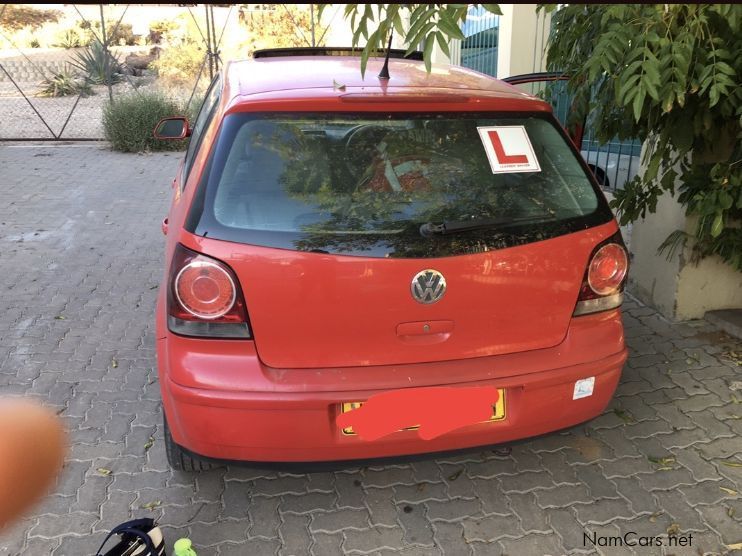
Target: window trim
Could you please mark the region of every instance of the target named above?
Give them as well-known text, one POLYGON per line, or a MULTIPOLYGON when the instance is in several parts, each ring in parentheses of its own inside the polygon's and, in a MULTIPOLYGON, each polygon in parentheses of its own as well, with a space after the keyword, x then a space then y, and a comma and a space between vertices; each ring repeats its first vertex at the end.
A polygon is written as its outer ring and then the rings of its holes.
POLYGON ((181 191, 184 190, 194 161, 200 150, 205 133, 213 120, 218 105, 221 99, 223 85, 223 81, 220 74, 217 74, 208 89, 205 95, 204 100, 194 121, 194 128, 199 119, 206 108, 206 102, 211 94, 216 88, 217 92, 213 104, 206 115, 203 127, 197 136, 192 136, 188 146, 184 160, 183 177, 181 181, 181 191), (193 150, 190 149, 193 144, 193 150))

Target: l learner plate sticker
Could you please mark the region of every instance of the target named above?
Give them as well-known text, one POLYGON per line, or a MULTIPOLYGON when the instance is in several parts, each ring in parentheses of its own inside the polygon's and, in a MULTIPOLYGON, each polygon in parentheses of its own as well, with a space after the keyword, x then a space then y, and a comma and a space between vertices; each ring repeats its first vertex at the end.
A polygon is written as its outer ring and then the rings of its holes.
POLYGON ((541 172, 540 166, 527 133, 524 126, 487 126, 477 128, 491 167, 493 174, 502 173, 535 172, 541 172))

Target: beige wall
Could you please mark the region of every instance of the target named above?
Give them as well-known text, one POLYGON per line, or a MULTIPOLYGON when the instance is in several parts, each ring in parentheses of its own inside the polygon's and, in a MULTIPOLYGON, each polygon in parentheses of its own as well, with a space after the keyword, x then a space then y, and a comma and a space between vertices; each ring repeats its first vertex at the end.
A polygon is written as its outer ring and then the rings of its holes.
POLYGON ((657 308, 666 316, 673 319, 676 311, 676 298, 681 261, 678 254, 668 262, 665 257, 657 254, 658 247, 667 236, 675 230, 684 228, 684 215, 677 208, 677 202, 666 194, 659 199, 656 213, 634 223, 632 230, 631 251, 633 256, 630 272, 630 282, 632 291, 645 302, 657 308))
POLYGON ((498 47, 498 62, 497 77, 502 78, 514 75, 544 71, 546 62, 545 50, 547 43, 550 26, 550 16, 542 11, 537 13, 535 4, 500 4, 501 11, 498 47))
POLYGON ((718 256, 703 260, 698 266, 688 264, 682 268, 678 281, 676 320, 685 320, 703 317, 706 311, 737 308, 742 310, 742 274, 734 270, 718 256))
POLYGON ((692 234, 693 222, 685 217, 684 210, 671 195, 665 194, 659 199, 656 212, 634 223, 631 241, 631 250, 633 255, 630 277, 631 290, 644 302, 655 307, 669 319, 678 321, 702 318, 707 310, 742 308, 742 275, 716 256, 704 259, 697 265, 690 262, 690 247, 680 250, 668 261, 665 253, 657 254, 658 247, 671 232, 680 229, 692 234))

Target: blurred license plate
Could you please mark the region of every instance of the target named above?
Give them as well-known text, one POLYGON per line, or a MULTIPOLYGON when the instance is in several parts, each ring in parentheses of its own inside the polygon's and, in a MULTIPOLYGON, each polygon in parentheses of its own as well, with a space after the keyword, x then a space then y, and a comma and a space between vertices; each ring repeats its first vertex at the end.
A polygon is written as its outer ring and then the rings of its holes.
MULTIPOLYGON (((505 419, 505 393, 504 389, 498 389, 499 397, 495 405, 493 405, 493 414, 486 422, 500 421, 505 419)), ((341 412, 346 413, 361 407, 364 402, 345 402, 341 404, 341 412)), ((347 427, 342 429, 343 434, 348 435, 354 435, 355 433, 352 427, 347 427)), ((419 428, 419 424, 411 427, 406 427, 399 430, 415 430, 419 428)))

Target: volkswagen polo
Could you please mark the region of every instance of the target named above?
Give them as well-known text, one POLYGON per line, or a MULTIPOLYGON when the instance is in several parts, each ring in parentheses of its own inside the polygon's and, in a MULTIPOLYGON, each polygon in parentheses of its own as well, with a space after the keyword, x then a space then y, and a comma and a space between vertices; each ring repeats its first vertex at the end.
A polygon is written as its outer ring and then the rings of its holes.
POLYGON ((601 414, 614 393, 626 356, 620 310, 628 261, 617 223, 589 169, 544 102, 491 77, 457 67, 435 66, 428 73, 423 63, 392 51, 388 78, 376 76, 384 60, 372 58, 363 77, 358 58, 340 50, 258 52, 253 60, 229 63, 211 85, 193 126, 181 117, 162 120, 154 132, 159 138, 191 139, 174 181, 172 204, 162 227, 166 236, 165 271, 156 310, 157 350, 168 460, 175 469, 199 470, 216 461, 269 462, 353 461, 455 450, 509 442, 573 426, 601 414))

